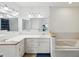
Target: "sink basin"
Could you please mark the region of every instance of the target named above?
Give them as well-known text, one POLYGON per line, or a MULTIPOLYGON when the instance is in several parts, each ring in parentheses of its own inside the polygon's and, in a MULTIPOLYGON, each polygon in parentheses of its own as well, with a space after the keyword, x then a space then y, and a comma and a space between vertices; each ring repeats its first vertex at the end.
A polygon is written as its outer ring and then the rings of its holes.
POLYGON ((4 34, 2 35, 0 35, 0 37, 4 36, 4 34))
POLYGON ((4 39, 0 41, 1 42, 6 42, 7 40, 8 39, 4 39))

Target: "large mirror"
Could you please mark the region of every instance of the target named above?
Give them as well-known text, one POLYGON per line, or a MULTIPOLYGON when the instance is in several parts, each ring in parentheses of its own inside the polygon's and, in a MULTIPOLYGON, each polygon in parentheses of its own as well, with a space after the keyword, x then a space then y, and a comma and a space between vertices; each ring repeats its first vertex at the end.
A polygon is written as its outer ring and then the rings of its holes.
POLYGON ((3 30, 10 31, 18 31, 18 18, 0 18, 0 30, 3 31, 3 30))
POLYGON ((22 19, 22 30, 25 31, 30 31, 31 29, 31 25, 30 20, 22 19))
POLYGON ((48 30, 48 19, 46 18, 31 18, 28 20, 24 20, 23 18, 22 23, 22 29, 28 31, 28 30, 31 31, 31 30, 40 31, 47 32, 48 30))

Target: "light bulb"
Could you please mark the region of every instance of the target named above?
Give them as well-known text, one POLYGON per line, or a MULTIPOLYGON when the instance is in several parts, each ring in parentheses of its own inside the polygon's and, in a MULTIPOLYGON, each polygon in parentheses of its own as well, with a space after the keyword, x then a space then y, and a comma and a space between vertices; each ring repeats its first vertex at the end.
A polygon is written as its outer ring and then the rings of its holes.
POLYGON ((13 16, 7 14, 7 17, 10 18, 13 16))
POLYGON ((72 2, 67 2, 70 4, 72 4, 72 2))
POLYGON ((28 15, 29 19, 30 18, 34 17, 32 15, 28 15))
POLYGON ((41 18, 44 17, 39 14, 38 15, 38 18, 41 18))
POLYGON ((10 10, 6 7, 4 7, 4 10, 10 10))

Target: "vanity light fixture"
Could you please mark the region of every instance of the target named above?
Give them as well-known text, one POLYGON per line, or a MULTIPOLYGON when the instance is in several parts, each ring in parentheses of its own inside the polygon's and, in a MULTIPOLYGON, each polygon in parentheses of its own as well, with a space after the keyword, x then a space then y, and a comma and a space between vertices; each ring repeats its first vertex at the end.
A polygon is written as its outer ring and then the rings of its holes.
POLYGON ((0 14, 0 18, 3 18, 3 16, 4 15, 0 14))
POLYGON ((72 2, 70 1, 67 3, 72 4, 72 2))
POLYGON ((13 16, 7 14, 7 16, 5 17, 12 18, 13 16))
POLYGON ((14 16, 16 16, 20 13, 16 12, 13 12, 12 15, 14 16))
POLYGON ((39 19, 41 16, 39 13, 38 15, 39 19))
POLYGON ((41 18, 44 17, 39 14, 38 15, 38 18, 41 18))
POLYGON ((0 5, 0 12, 2 12, 6 14, 6 13, 9 14, 14 15, 12 16, 17 16, 19 13, 16 11, 8 7, 7 4, 4 4, 4 6, 0 5))
POLYGON ((32 17, 34 16, 29 14, 28 17, 30 18, 34 18, 32 17))
POLYGON ((6 13, 8 12, 3 9, 0 9, 0 12, 5 13, 6 13))
POLYGON ((4 10, 9 10, 9 8, 8 7, 4 7, 4 10))

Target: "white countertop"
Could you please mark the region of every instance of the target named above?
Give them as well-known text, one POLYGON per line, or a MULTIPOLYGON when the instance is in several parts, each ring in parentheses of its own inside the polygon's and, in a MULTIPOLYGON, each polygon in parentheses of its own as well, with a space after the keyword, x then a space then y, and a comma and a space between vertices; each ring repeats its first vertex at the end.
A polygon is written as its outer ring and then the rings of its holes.
POLYGON ((28 35, 20 34, 16 36, 8 39, 4 42, 0 42, 0 44, 16 44, 22 40, 26 38, 52 38, 48 35, 28 35))
POLYGON ((0 42, 0 45, 15 45, 20 42, 14 41, 7 41, 5 42, 0 42))
POLYGON ((18 42, 24 39, 25 38, 51 38, 49 36, 45 35, 44 36, 40 35, 19 35, 17 36, 9 39, 6 41, 18 41, 18 42))

